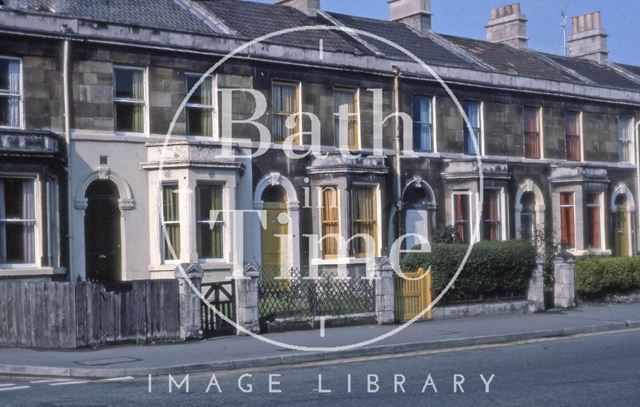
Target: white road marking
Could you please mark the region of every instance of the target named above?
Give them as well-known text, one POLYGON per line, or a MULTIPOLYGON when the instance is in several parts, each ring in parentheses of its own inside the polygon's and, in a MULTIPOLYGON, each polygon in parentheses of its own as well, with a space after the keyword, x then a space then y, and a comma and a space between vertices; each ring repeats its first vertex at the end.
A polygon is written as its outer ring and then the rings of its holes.
POLYGON ((0 392, 7 391, 16 390, 27 389, 31 387, 29 386, 17 386, 15 387, 10 387, 0 388, 0 392))
POLYGON ((72 379, 66 378, 60 378, 58 379, 49 379, 32 381, 29 383, 34 384, 42 384, 59 382, 68 381, 72 379))
POLYGON ((72 385, 79 384, 85 384, 91 382, 88 380, 78 380, 76 381, 71 381, 63 382, 51 383, 48 385, 53 386, 72 385))
POLYGON ((7 383, 5 384, 0 384, 0 387, 10 387, 15 385, 12 383, 7 383))
POLYGON ((127 377, 122 377, 110 378, 98 380, 100 382, 108 382, 127 381, 134 380, 135 378, 131 376, 125 376, 127 377))

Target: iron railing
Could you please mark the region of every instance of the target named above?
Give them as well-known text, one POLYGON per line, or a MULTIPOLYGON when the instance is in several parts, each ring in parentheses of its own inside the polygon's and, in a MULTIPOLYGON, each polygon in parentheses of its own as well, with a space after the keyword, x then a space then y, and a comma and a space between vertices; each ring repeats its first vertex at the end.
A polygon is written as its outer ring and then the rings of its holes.
POLYGON ((308 319, 323 316, 340 316, 375 312, 375 296, 374 281, 355 277, 347 279, 338 279, 335 273, 321 272, 318 279, 308 279, 308 269, 293 268, 290 272, 290 278, 283 280, 261 280, 259 284, 259 309, 261 322, 269 322, 284 319, 308 319))

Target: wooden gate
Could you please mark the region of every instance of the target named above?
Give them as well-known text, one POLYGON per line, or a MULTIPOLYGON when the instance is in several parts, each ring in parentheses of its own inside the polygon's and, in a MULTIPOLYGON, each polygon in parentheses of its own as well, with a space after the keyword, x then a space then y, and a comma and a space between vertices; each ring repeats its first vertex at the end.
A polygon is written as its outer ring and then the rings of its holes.
MULTIPOLYGON (((407 321, 412 319, 428 307, 432 300, 431 289, 431 272, 420 267, 417 272, 409 273, 403 273, 407 276, 407 280, 396 275, 395 286, 395 316, 397 321, 407 321)), ((432 313, 430 310, 422 319, 432 319, 432 313)))
MULTIPOLYGON (((234 294, 235 284, 233 280, 213 283, 202 283, 202 291, 209 304, 230 320, 236 321, 235 295, 234 294)), ((224 335, 234 335, 236 331, 235 327, 220 316, 206 303, 202 301, 202 326, 204 338, 224 335)))

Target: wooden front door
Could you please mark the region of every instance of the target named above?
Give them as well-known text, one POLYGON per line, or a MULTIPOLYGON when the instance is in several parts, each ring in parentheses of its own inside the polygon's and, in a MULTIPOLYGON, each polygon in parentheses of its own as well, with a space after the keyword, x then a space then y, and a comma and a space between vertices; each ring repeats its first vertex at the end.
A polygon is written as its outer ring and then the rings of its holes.
POLYGON ((121 266, 120 211, 118 205, 119 194, 116 185, 109 181, 96 181, 89 186, 86 195, 88 203, 85 213, 85 244, 86 276, 89 281, 116 282, 121 280, 121 266))
POLYGON ((290 259, 289 246, 290 239, 289 234, 288 215, 286 203, 268 202, 264 202, 264 209, 267 213, 266 228, 262 228, 262 262, 265 280, 269 281, 279 276, 284 270, 286 276, 292 265, 290 259), (280 237, 285 235, 286 238, 280 237))
MULTIPOLYGON (((418 271, 411 273, 405 273, 407 280, 396 275, 395 311, 397 321, 407 321, 412 319, 424 311, 430 305, 432 300, 431 287, 431 276, 430 271, 420 267, 418 271)), ((432 319, 432 310, 424 315, 422 319, 432 319)))

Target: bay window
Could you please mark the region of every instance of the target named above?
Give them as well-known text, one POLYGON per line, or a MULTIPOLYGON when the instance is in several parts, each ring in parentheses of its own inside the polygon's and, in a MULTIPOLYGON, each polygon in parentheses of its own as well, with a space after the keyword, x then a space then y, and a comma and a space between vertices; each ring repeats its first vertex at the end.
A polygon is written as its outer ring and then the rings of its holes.
MULTIPOLYGON (((213 79, 208 76, 196 89, 185 105, 187 136, 214 137, 214 115, 216 114, 214 106, 214 94, 213 79)), ((200 75, 187 74, 185 81, 187 95, 193 89, 197 82, 201 79, 200 75)))
POLYGON ((471 219, 470 214, 471 210, 470 203, 470 195, 467 193, 454 193, 452 197, 453 199, 453 227, 454 225, 457 240, 461 243, 471 243, 471 219))
POLYGON ((579 161, 582 159, 581 148, 581 135, 580 112, 568 111, 565 114, 565 132, 566 136, 565 140, 566 146, 566 160, 571 161, 579 161))
POLYGON ((432 99, 425 96, 413 96, 413 149, 417 152, 433 152, 433 126, 432 99))
POLYGON ((224 235, 224 228, 225 224, 223 211, 223 186, 202 184, 196 187, 196 225, 197 249, 199 260, 216 259, 223 259, 224 235))
POLYGON ((272 102, 273 122, 272 135, 274 143, 282 143, 291 136, 295 137, 293 144, 300 144, 300 140, 295 136, 300 133, 300 111, 299 84, 283 82, 274 82, 272 88, 272 102), (291 129, 286 126, 287 119, 292 115, 298 115, 296 118, 296 126, 291 129))
POLYGON ((116 67, 113 71, 113 99, 115 119, 115 131, 123 133, 144 133, 145 129, 146 100, 145 93, 145 72, 144 68, 129 67, 116 67))
POLYGON ((336 142, 336 146, 340 148, 360 149, 359 133, 360 119, 358 91, 356 89, 342 88, 334 88, 334 115, 336 142), (346 120, 346 125, 344 129, 341 128, 340 119, 340 108, 346 106, 347 115, 346 120), (344 145, 345 141, 348 144, 344 145))
POLYGON ((570 192, 564 192, 560 194, 561 229, 561 242, 564 247, 568 249, 572 249, 575 248, 575 200, 574 193, 570 192))
POLYGON ((463 108, 469 120, 472 132, 469 128, 466 121, 463 121, 464 135, 464 153, 470 155, 475 155, 482 151, 481 118, 481 102, 465 100, 463 103, 463 108))
POLYGON ((537 159, 541 158, 541 122, 540 124, 541 109, 537 107, 524 107, 524 125, 525 129, 524 140, 525 158, 537 159))
POLYGON ((634 162, 633 155, 632 143, 633 137, 633 119, 629 117, 622 117, 618 119, 618 134, 619 156, 619 161, 625 163, 630 163, 634 162))
POLYGON ((27 178, 0 178, 0 264, 4 266, 13 266, 36 265, 35 247, 36 243, 36 219, 35 180, 27 178))
POLYGON ((375 257, 378 249, 377 217, 377 209, 376 188, 372 187, 354 187, 351 192, 352 202, 352 230, 353 236, 360 235, 365 235, 367 239, 360 237, 353 240, 354 256, 357 258, 370 258, 375 257), (369 247, 369 242, 373 242, 373 247, 369 247))
POLYGON ((163 214, 162 225, 163 259, 170 262, 179 260, 181 243, 180 238, 179 196, 178 184, 167 184, 162 186, 162 202, 163 214))
POLYGON ((0 127, 20 128, 21 124, 21 61, 17 59, 0 57, 0 127))
POLYGON ((339 198, 337 189, 334 187, 324 187, 321 192, 322 205, 321 208, 321 234, 322 242, 323 258, 337 258, 339 250, 339 241, 330 235, 338 236, 340 234, 339 221, 339 198))

